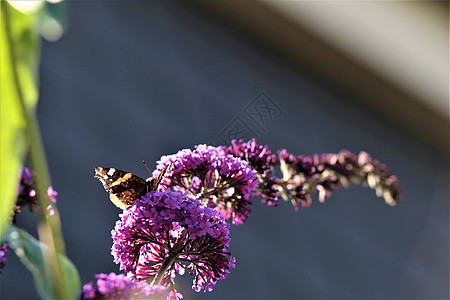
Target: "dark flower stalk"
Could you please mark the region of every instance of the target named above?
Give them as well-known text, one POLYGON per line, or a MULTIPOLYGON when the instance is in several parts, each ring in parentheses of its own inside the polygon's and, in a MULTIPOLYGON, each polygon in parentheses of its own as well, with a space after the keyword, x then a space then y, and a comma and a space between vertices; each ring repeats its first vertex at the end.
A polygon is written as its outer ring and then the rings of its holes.
POLYGON ((31 171, 26 167, 23 167, 20 173, 20 181, 18 189, 18 197, 14 211, 12 222, 16 224, 16 216, 21 212, 23 208, 28 206, 31 212, 42 210, 42 208, 39 204, 39 199, 37 196, 37 194, 34 180, 35 172, 31 171))
MULTIPOLYGON (((43 210, 39 202, 39 196, 37 190, 35 179, 36 173, 32 171, 26 167, 23 167, 20 173, 20 180, 18 189, 17 193, 18 195, 12 218, 12 223, 16 223, 16 219, 17 215, 21 213, 24 207, 28 207, 32 212, 43 210)), ((47 188, 47 193, 44 197, 48 199, 53 203, 55 203, 58 201, 55 197, 59 194, 53 189, 52 185, 47 188)), ((53 216, 55 212, 51 203, 47 207, 47 213, 49 216, 53 216)))
POLYGON ((319 201, 324 202, 330 196, 332 191, 344 187, 348 187, 350 183, 361 183, 368 186, 376 191, 377 196, 384 198, 387 204, 394 205, 401 200, 401 190, 398 183, 398 179, 390 172, 386 165, 380 164, 378 160, 373 160, 369 154, 365 152, 361 152, 357 155, 346 150, 341 151, 336 154, 318 154, 311 156, 296 156, 284 150, 279 151, 279 155, 283 177, 280 183, 291 199, 294 206, 297 210, 301 207, 309 207, 312 203, 311 195, 317 191, 319 194, 319 201))
MULTIPOLYGON (((12 217, 12 223, 16 223, 16 219, 17 215, 21 212, 24 207, 29 207, 29 210, 33 212, 44 210, 41 206, 39 201, 39 197, 35 181, 35 172, 30 170, 26 167, 23 167, 21 171, 20 177, 20 181, 18 189, 18 198, 15 206, 14 213, 12 217)), ((57 198, 55 197, 59 194, 49 185, 45 198, 49 199, 53 203, 57 203, 57 198)), ((54 215, 54 210, 51 203, 47 207, 47 212, 49 216, 54 215)))
POLYGON ((253 197, 263 197, 262 202, 271 206, 277 206, 280 196, 286 200, 290 199, 296 210, 302 207, 308 207, 312 205, 312 195, 318 192, 319 201, 323 202, 329 197, 333 191, 343 187, 348 187, 350 183, 362 184, 375 190, 377 196, 384 198, 387 204, 394 205, 401 200, 401 190, 397 178, 389 170, 387 166, 374 159, 366 152, 361 152, 357 155, 346 150, 341 151, 336 154, 316 154, 312 156, 296 156, 283 149, 278 152, 278 156, 272 154, 268 147, 257 144, 256 138, 246 142, 233 140, 230 147, 221 146, 223 152, 245 160, 255 170, 258 181, 258 186, 252 194, 253 197), (272 175, 276 166, 280 166, 283 178, 278 178, 272 175))

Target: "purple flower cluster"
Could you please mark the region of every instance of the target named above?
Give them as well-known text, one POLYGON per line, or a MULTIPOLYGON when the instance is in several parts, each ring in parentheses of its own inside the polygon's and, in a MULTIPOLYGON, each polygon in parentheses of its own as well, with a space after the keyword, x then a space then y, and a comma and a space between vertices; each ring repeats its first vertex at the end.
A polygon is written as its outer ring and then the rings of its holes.
POLYGON ((375 160, 366 152, 361 152, 357 155, 351 152, 344 150, 336 154, 318 154, 311 156, 296 156, 283 149, 279 151, 279 155, 283 177, 283 186, 288 193, 294 206, 297 210, 301 207, 309 207, 312 203, 311 195, 317 191, 319 192, 319 201, 323 202, 331 195, 331 191, 341 188, 342 186, 347 187, 351 182, 358 183, 363 183, 376 191, 377 196, 384 198, 387 204, 394 205, 401 200, 401 190, 399 186, 397 178, 390 172, 386 165, 382 164, 375 160))
POLYGON ((153 176, 157 176, 167 167, 173 164, 173 168, 162 182, 162 184, 168 187, 180 187, 199 197, 203 201, 210 207, 214 207, 222 213, 226 220, 232 220, 233 224, 242 224, 248 217, 251 211, 250 207, 251 203, 250 198, 255 189, 259 185, 255 176, 256 172, 252 169, 246 161, 232 155, 227 154, 220 148, 204 145, 197 145, 193 151, 189 149, 182 150, 173 155, 163 156, 157 164, 157 169, 153 172, 153 176))
POLYGON ((173 284, 173 279, 178 272, 181 276, 186 269, 194 276, 193 289, 197 291, 202 289, 210 291, 219 279, 224 279, 234 265, 234 259, 227 250, 229 245, 229 226, 221 214, 212 208, 208 207, 197 199, 190 198, 186 192, 168 189, 165 191, 151 192, 139 199, 129 208, 124 211, 112 232, 113 244, 111 253, 114 257, 114 262, 120 264, 120 269, 139 280, 145 280, 154 284, 173 284))
MULTIPOLYGON (((43 210, 39 203, 39 199, 36 188, 35 183, 35 171, 30 171, 27 167, 23 167, 21 171, 19 187, 18 188, 18 197, 14 211, 12 222, 16 224, 16 216, 21 212, 24 207, 28 206, 31 212, 43 210)), ((47 194, 45 197, 49 199, 53 203, 57 202, 56 196, 59 194, 50 186, 47 190, 47 194)), ((47 212, 50 217, 55 213, 51 203, 47 207, 47 212)))
POLYGON ((1 268, 2 270, 5 266, 7 258, 6 259, 6 254, 8 251, 7 246, 8 248, 8 243, 4 243, 0 248, 0 274, 1 272, 1 268))
POLYGON ((252 195, 254 197, 261 197, 263 198, 262 202, 270 206, 277 206, 280 195, 277 183, 278 183, 278 179, 272 176, 273 166, 278 165, 279 161, 278 157, 271 152, 268 146, 264 146, 257 144, 257 140, 255 138, 248 141, 248 142, 232 140, 232 145, 229 147, 222 146, 221 148, 225 154, 230 154, 243 160, 247 161, 250 166, 255 170, 259 185, 252 195))
POLYGON ((102 273, 94 276, 97 278, 96 282, 91 282, 84 285, 81 294, 80 299, 117 299, 121 300, 132 299, 143 299, 166 300, 180 299, 183 296, 175 290, 169 290, 167 286, 156 285, 152 286, 133 281, 131 278, 123 274, 117 274, 113 273, 107 274, 102 273))
MULTIPOLYGON (((392 175, 386 166, 371 158, 369 154, 362 152, 357 155, 345 150, 335 154, 325 154, 309 156, 295 156, 283 149, 275 155, 265 146, 257 144, 256 138, 247 142, 233 140, 230 147, 215 147, 204 145, 197 145, 194 150, 184 149, 175 154, 161 157, 152 176, 156 177, 165 172, 159 190, 149 192, 124 211, 112 232, 113 244, 111 251, 115 262, 134 280, 139 282, 140 288, 156 286, 173 287, 176 274, 182 275, 185 271, 194 276, 193 290, 212 290, 219 279, 224 279, 234 265, 235 259, 228 250, 229 242, 229 225, 225 220, 232 220, 233 224, 241 224, 248 218, 250 211, 250 198, 261 196, 265 204, 276 207, 280 197, 291 200, 295 209, 312 205, 312 195, 318 191, 319 201, 324 202, 334 190, 348 186, 351 182, 364 184, 376 190, 377 195, 384 197, 387 203, 393 205, 400 200, 401 191, 396 177, 392 175), (274 176, 274 166, 280 166, 282 178, 274 176)), ((116 285, 127 286, 115 276, 102 274, 98 279, 97 286, 85 285, 88 295, 111 294, 120 299, 113 289, 116 285), (112 277, 113 285, 105 284, 112 277)), ((49 197, 54 194, 50 190, 49 197)))

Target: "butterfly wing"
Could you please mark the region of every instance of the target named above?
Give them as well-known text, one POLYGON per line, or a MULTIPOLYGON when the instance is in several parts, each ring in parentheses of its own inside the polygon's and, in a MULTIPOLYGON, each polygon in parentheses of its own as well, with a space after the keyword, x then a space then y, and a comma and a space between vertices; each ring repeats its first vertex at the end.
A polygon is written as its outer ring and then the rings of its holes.
POLYGON ((134 203, 135 201, 146 193, 148 189, 148 182, 141 178, 129 172, 113 168, 96 167, 94 177, 99 179, 102 183, 105 189, 110 195, 111 200, 118 208, 125 209, 134 203))
POLYGON ((161 182, 172 169, 174 165, 175 162, 173 162, 173 163, 165 168, 158 176, 149 178, 147 180, 149 191, 156 191, 158 187, 161 182))

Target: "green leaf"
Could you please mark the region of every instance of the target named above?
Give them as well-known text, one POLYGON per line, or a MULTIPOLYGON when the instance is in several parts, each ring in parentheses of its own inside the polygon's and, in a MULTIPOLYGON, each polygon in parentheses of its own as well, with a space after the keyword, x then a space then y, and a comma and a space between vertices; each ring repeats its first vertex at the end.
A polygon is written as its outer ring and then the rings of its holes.
POLYGON ((8 230, 12 212, 17 196, 17 190, 19 182, 19 171, 24 161, 28 145, 25 131, 26 123, 20 99, 22 98, 27 108, 33 110, 37 102, 38 97, 37 86, 37 73, 39 61, 40 40, 35 28, 36 14, 23 14, 13 8, 5 1, 1 1, 1 21, 0 42, 1 46, 0 57, 0 76, 1 81, 0 90, 0 157, 1 161, 0 170, 0 237, 8 230))
MULTIPOLYGON (((36 288, 40 297, 44 299, 53 299, 57 298, 53 293, 52 287, 53 285, 50 280, 46 275, 45 265, 42 253, 46 253, 48 247, 23 230, 11 225, 9 232, 6 234, 6 239, 9 243, 9 247, 13 249, 22 262, 33 275, 36 288)), ((58 260, 69 281, 68 286, 70 290, 66 293, 74 299, 79 298, 80 292, 80 278, 77 270, 71 261, 65 256, 58 254, 58 260)))

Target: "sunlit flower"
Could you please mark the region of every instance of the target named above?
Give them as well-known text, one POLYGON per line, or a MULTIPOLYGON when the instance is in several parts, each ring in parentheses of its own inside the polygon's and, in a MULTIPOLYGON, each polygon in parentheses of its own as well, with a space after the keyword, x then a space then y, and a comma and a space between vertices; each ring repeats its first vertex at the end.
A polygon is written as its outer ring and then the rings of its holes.
POLYGON ((124 211, 112 232, 113 244, 111 253, 114 257, 114 262, 120 264, 120 269, 139 280, 143 280, 170 285, 176 273, 183 274, 185 270, 194 275, 193 288, 197 291, 202 289, 210 291, 219 279, 224 279, 234 265, 234 259, 227 250, 229 245, 229 226, 219 212, 206 206, 198 200, 189 197, 187 193, 168 189, 161 192, 151 192, 137 201, 129 208, 124 211))
POLYGON ((221 148, 203 145, 197 145, 193 151, 189 149, 181 150, 176 154, 161 157, 161 160, 157 162, 157 170, 153 171, 153 176, 157 176, 168 166, 173 164, 173 168, 161 184, 171 187, 181 187, 195 195, 210 207, 214 207, 222 213, 226 220, 232 220, 233 224, 242 224, 249 216, 251 203, 250 199, 258 183, 255 176, 256 172, 251 168, 247 162, 235 156, 226 154, 221 148))
POLYGON ((53 203, 56 203, 57 201, 56 197, 58 194, 53 188, 52 186, 49 186, 47 190, 47 193, 46 198, 50 199, 53 203))

